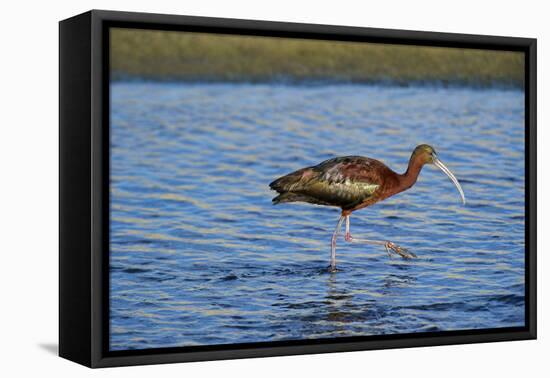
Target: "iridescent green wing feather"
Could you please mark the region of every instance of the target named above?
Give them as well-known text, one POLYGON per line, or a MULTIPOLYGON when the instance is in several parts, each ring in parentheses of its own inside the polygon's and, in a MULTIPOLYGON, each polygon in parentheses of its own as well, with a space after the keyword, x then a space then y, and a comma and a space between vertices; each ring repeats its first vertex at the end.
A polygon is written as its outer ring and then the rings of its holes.
POLYGON ((367 158, 355 156, 348 156, 331 159, 323 162, 316 166, 305 168, 282 177, 272 183, 271 188, 278 191, 280 195, 274 199, 274 203, 300 201, 318 204, 337 206, 344 208, 352 207, 372 197, 382 184, 381 178, 376 174, 378 161, 367 158))

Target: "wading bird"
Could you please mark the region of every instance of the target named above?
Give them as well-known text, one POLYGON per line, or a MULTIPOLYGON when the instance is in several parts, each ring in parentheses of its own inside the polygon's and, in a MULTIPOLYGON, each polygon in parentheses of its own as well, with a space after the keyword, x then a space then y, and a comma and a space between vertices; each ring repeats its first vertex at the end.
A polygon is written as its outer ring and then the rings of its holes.
POLYGON ((341 207, 342 212, 331 240, 331 259, 329 268, 332 272, 336 271, 336 241, 344 220, 346 224, 345 240, 349 242, 383 245, 389 255, 393 252, 405 258, 412 258, 417 256, 390 241, 379 240, 359 239, 352 237, 350 231, 350 216, 352 212, 364 208, 410 188, 414 185, 422 168, 426 164, 433 164, 442 170, 451 180, 459 191, 463 204, 466 203, 463 191, 457 179, 451 172, 438 158, 434 148, 423 143, 415 148, 410 158, 407 170, 404 174, 398 174, 379 161, 368 157, 354 156, 337 157, 323 162, 315 166, 303 168, 275 180, 268 186, 280 194, 272 200, 274 204, 289 202, 304 202, 321 205, 341 207))

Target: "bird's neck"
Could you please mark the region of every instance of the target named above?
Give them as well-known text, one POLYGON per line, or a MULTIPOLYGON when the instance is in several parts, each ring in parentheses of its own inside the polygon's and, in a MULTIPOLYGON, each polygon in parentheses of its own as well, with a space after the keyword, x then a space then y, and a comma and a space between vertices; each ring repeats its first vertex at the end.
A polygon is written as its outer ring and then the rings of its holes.
POLYGON ((418 159, 411 158, 407 169, 405 173, 399 175, 400 180, 399 181, 400 191, 406 190, 415 184, 422 168, 424 164, 418 159))

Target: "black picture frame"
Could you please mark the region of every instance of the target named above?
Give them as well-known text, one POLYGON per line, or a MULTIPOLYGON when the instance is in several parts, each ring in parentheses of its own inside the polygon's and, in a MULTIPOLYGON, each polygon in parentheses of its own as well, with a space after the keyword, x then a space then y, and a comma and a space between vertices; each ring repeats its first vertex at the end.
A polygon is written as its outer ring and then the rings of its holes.
POLYGON ((536 39, 320 25, 214 18, 92 10, 59 23, 59 146, 60 223, 59 229, 59 356, 90 367, 101 367, 304 354, 471 343, 532 339, 536 338, 536 51, 536 39), (108 31, 109 27, 126 27, 148 29, 211 32, 217 33, 351 41, 518 51, 525 52, 525 152, 526 205, 525 265, 525 327, 339 338, 326 340, 310 340, 120 351, 108 351, 108 286, 109 154, 109 88, 108 31))

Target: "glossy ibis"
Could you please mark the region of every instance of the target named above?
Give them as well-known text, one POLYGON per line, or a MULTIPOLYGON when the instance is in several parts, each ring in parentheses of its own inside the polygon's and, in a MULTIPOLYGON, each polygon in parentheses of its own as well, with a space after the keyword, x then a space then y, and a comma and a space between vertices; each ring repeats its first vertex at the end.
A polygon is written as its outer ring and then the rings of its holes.
POLYGON ((415 148, 410 158, 407 170, 404 174, 398 174, 379 161, 371 158, 358 156, 350 156, 338 157, 327 160, 315 166, 303 168, 277 179, 270 184, 270 188, 276 191, 280 194, 272 200, 274 204, 289 202, 304 202, 321 205, 341 207, 342 212, 331 240, 331 260, 329 270, 336 271, 336 241, 344 220, 346 224, 345 240, 349 242, 375 244, 384 246, 389 256, 393 252, 405 258, 416 257, 413 253, 387 240, 378 240, 358 239, 351 236, 350 231, 350 214, 354 211, 364 208, 410 188, 414 185, 422 168, 426 164, 432 164, 438 167, 452 180, 459 192, 463 203, 466 203, 463 191, 457 179, 451 172, 438 158, 434 148, 423 143, 415 148))

